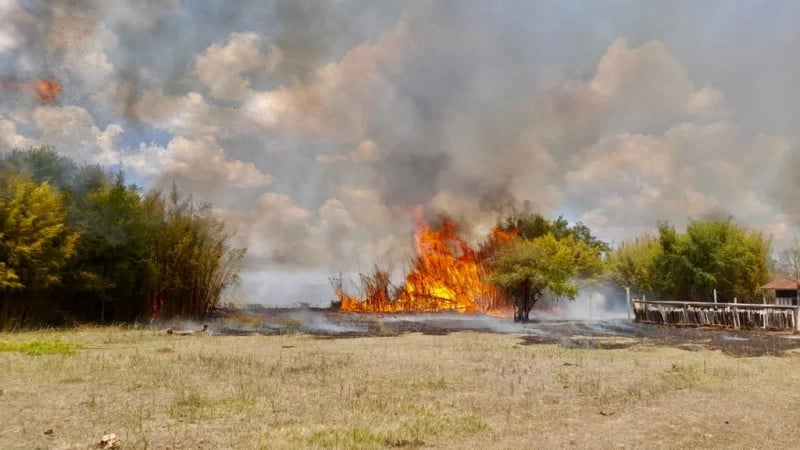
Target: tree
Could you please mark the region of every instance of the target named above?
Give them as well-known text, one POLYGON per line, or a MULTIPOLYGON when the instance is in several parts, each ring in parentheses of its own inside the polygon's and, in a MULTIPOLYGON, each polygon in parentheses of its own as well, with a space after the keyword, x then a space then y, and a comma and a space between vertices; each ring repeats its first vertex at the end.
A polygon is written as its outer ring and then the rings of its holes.
POLYGON ((588 227, 580 221, 570 226, 567 220, 560 216, 554 220, 549 220, 542 215, 537 213, 518 213, 514 212, 498 225, 498 229, 505 232, 514 232, 518 236, 524 239, 533 239, 551 234, 557 239, 562 239, 570 236, 592 248, 596 248, 602 252, 606 252, 610 250, 610 246, 606 243, 596 238, 588 227))
POLYGON ((61 190, 71 185, 77 169, 76 164, 69 158, 58 154, 54 147, 50 146, 23 150, 15 149, 0 162, 0 168, 5 172, 23 175, 38 183, 47 181, 51 187, 61 190))
POLYGON ((746 229, 731 219, 723 220, 691 221, 685 233, 678 233, 673 226, 663 223, 659 225, 659 241, 662 252, 655 257, 656 276, 663 280, 660 290, 662 295, 671 295, 679 298, 704 301, 711 301, 715 288, 722 298, 730 300, 737 299, 751 301, 755 298, 759 287, 769 279, 769 266, 770 242, 758 231, 746 229))
POLYGON ((183 200, 175 188, 167 201, 159 191, 143 195, 138 187, 126 184, 123 172, 111 175, 98 165, 78 165, 49 147, 19 151, 0 156, 0 325, 12 318, 34 323, 61 323, 73 321, 131 321, 158 312, 160 316, 200 317, 217 305, 224 291, 238 280, 238 269, 245 250, 230 247, 230 234, 224 231, 224 223, 215 217, 209 205, 194 206, 189 196, 183 200))
POLYGON ((793 246, 782 251, 779 255, 777 263, 778 275, 782 277, 789 278, 795 280, 800 280, 800 243, 795 236, 793 246))
POLYGON ((515 310, 514 317, 515 321, 528 321, 530 312, 534 304, 546 294, 574 299, 578 292, 577 279, 590 277, 599 273, 602 267, 599 248, 594 248, 570 235, 559 240, 552 232, 532 239, 517 238, 503 245, 488 262, 492 271, 488 279, 506 296, 514 300, 515 310))
POLYGON ((621 244, 612 252, 610 252, 607 261, 607 277, 611 284, 623 288, 627 287, 638 293, 652 296, 661 290, 662 283, 656 268, 655 263, 662 251, 659 240, 651 234, 644 234, 621 244))
POLYGON ((238 271, 246 250, 230 247, 231 234, 225 231, 224 223, 213 216, 210 205, 195 205, 190 197, 182 197, 174 184, 166 200, 158 193, 151 193, 145 202, 164 211, 164 223, 157 236, 150 259, 156 272, 156 282, 148 296, 152 316, 164 317, 201 317, 218 305, 224 291, 239 282, 238 271))
MULTIPOLYGON (((148 210, 143 203, 138 190, 135 186, 126 186, 123 173, 117 174, 114 181, 96 174, 86 179, 95 179, 85 187, 85 191, 78 199, 79 206, 73 214, 81 232, 78 255, 73 262, 71 272, 70 302, 74 310, 82 319, 104 321, 108 318, 121 321, 132 320, 145 314, 147 293, 154 283, 154 271, 150 256, 162 219, 163 212, 148 210)), ((82 174, 94 172, 82 170, 82 174)))
POLYGON ((63 196, 46 182, 38 184, 20 175, 6 178, 0 197, 0 268, 1 318, 30 314, 40 309, 46 293, 61 281, 62 269, 73 254, 78 235, 69 230, 65 222, 66 212, 63 203, 63 196))

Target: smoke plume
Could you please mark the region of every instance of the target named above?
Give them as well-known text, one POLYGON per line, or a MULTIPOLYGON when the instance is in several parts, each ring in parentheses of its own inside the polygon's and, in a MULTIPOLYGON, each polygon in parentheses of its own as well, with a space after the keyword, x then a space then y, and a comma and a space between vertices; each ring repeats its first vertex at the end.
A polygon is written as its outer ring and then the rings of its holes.
POLYGON ((800 64, 785 58, 798 44, 793 28, 800 8, 792 4, 738 8, 720 1, 697 6, 680 2, 651 5, 566 5, 561 2, 399 2, 388 5, 362 1, 202 2, 5 1, 0 2, 0 79, 30 80, 58 78, 63 88, 58 102, 46 104, 22 96, 0 95, 0 151, 49 143, 79 160, 123 168, 135 182, 160 189, 174 182, 200 200, 211 201, 248 251, 241 297, 247 302, 324 304, 329 299, 325 274, 368 270, 375 261, 392 261, 401 269, 411 249, 412 208, 422 204, 429 213, 444 212, 457 220, 465 237, 477 240, 505 212, 527 201, 539 212, 585 221, 601 238, 617 243, 666 219, 680 226, 689 219, 724 214, 772 234, 778 247, 790 239, 800 216, 792 196, 797 190, 797 94, 794 86, 800 64))

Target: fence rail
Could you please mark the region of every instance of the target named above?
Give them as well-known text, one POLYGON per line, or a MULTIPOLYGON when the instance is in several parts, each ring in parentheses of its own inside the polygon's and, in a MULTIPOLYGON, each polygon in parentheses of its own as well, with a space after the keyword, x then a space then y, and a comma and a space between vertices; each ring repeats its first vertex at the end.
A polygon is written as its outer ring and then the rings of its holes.
POLYGON ((735 329, 750 328, 756 328, 786 330, 800 330, 800 307, 796 306, 765 304, 721 303, 671 301, 654 301, 632 300, 635 322, 674 325, 699 326, 721 326, 735 329))

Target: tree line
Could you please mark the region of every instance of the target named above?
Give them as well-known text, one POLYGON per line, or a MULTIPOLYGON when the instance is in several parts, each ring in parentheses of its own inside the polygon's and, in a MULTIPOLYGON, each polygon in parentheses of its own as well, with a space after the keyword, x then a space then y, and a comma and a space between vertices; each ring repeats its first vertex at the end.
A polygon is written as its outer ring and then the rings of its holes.
POLYGON ((194 203, 190 195, 182 195, 175 186, 167 194, 156 190, 145 193, 134 184, 127 184, 123 172, 112 174, 97 165, 80 165, 56 152, 51 146, 27 150, 14 150, 0 158, 0 327, 15 327, 37 324, 57 324, 81 322, 124 322, 151 318, 200 317, 219 305, 225 290, 238 282, 238 272, 245 250, 233 248, 223 222, 213 215, 210 205, 194 203))
POLYGON ((660 223, 656 234, 642 234, 613 248, 595 237, 587 226, 581 223, 570 225, 561 217, 551 221, 540 214, 513 213, 496 227, 513 238, 500 240, 491 235, 482 246, 481 253, 490 271, 488 281, 496 286, 504 296, 514 302, 514 320, 527 321, 532 307, 539 300, 545 297, 575 299, 580 287, 590 284, 600 285, 624 295, 627 287, 638 296, 712 302, 715 289, 721 301, 755 302, 761 300, 759 287, 768 281, 777 264, 771 257, 771 241, 759 231, 746 228, 732 219, 691 220, 684 232, 667 223, 660 223))

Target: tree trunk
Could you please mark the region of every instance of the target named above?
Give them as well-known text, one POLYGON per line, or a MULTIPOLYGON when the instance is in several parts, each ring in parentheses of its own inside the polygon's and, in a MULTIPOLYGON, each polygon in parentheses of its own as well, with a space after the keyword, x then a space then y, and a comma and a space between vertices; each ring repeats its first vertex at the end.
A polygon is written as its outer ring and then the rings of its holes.
POLYGON ((530 283, 526 282, 523 286, 523 290, 522 294, 515 305, 515 322, 529 322, 529 314, 534 302, 532 301, 530 283))

